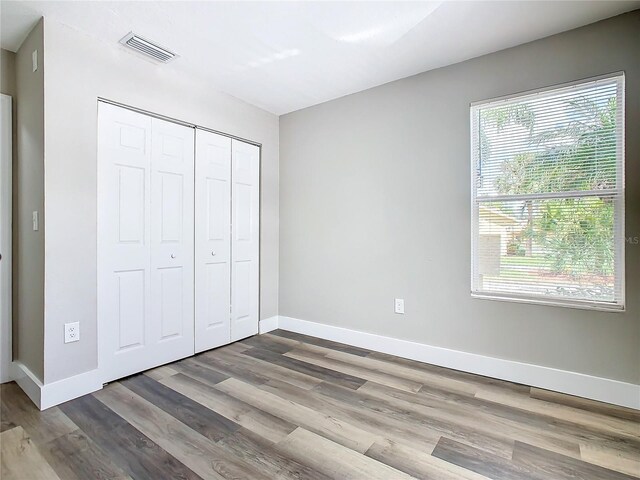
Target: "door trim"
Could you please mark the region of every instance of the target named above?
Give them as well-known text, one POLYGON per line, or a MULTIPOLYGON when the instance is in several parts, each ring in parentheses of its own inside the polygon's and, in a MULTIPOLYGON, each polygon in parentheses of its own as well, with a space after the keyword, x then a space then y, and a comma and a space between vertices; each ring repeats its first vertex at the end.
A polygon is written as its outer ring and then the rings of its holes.
POLYGON ((11 364, 12 360, 12 236, 13 232, 12 223, 12 163, 13 153, 12 136, 13 132, 12 123, 12 97, 1 93, 0 103, 2 150, 0 154, 0 164, 2 184, 0 186, 0 219, 1 225, 0 252, 2 256, 0 263, 0 337, 1 341, 0 348, 0 384, 13 380, 11 364))

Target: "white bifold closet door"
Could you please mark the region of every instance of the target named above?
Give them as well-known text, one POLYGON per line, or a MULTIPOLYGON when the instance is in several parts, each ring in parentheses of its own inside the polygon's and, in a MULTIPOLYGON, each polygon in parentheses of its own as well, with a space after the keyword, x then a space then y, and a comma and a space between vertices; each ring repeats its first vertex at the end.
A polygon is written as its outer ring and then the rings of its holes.
POLYGON ((196 234, 196 281, 195 350, 199 352, 229 343, 258 333, 259 241, 259 147, 204 130, 196 130, 196 185, 195 202, 196 234))
POLYGON ((195 321, 195 352, 199 352, 230 343, 231 339, 230 307, 231 303, 231 149, 231 138, 202 130, 196 130, 195 233, 196 288, 195 321))
POLYGON ((194 354, 194 182, 194 129, 100 102, 99 107, 98 164, 98 304, 100 364, 105 382, 194 354))
POLYGON ((260 150, 258 146, 233 139, 232 144, 232 235, 231 248, 232 252, 231 285, 232 304, 231 309, 231 341, 236 341, 258 333, 259 311, 259 202, 260 188, 259 184, 260 150))

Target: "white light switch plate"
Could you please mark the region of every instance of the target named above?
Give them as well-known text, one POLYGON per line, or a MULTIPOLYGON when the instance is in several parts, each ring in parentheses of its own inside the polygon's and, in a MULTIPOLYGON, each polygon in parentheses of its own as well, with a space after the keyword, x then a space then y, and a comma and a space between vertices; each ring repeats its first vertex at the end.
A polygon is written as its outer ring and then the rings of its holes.
POLYGON ((33 231, 38 231, 39 229, 39 224, 38 211, 33 211, 32 216, 33 231))
POLYGON ((37 71, 38 67, 38 51, 36 50, 35 49, 32 53, 32 71, 35 72, 37 71))
POLYGON ((396 298, 394 304, 394 309, 395 313, 400 314, 404 314, 404 299, 400 299, 396 298))
POLYGON ((79 341, 80 332, 79 331, 79 322, 75 322, 71 323, 66 323, 64 326, 65 330, 65 338, 64 342, 67 343, 75 342, 79 341))

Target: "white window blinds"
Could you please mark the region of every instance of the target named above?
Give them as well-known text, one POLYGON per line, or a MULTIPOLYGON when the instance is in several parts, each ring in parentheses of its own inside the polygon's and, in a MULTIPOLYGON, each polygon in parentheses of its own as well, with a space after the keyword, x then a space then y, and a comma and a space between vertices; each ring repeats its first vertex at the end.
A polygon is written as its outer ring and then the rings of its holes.
POLYGON ((471 105, 472 183, 472 295, 481 297, 558 304, 585 308, 624 309, 624 75, 619 74, 576 84, 471 105))

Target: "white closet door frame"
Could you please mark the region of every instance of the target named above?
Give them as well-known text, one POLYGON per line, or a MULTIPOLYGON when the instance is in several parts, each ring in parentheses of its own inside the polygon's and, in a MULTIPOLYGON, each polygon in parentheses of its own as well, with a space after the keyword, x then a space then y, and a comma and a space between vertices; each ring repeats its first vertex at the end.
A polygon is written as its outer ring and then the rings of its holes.
POLYGON ((232 257, 231 286, 232 303, 231 324, 231 341, 236 341, 258 333, 259 311, 259 279, 260 269, 259 265, 260 231, 260 147, 234 139, 232 139, 232 241, 231 245, 232 257))
POLYGON ((98 263, 98 324, 99 368, 104 382, 109 381, 193 354, 193 162, 193 130, 110 104, 98 102, 98 263), (155 301, 151 294, 164 288, 173 289, 167 301, 155 301), (174 202, 176 192, 181 190, 182 202, 174 202), (152 210, 155 225, 152 230, 152 210), (180 156, 185 162, 176 161, 180 156))
POLYGON ((11 380, 10 366, 12 361, 12 271, 12 152, 12 97, 2 94, 0 98, 0 144, 2 149, 0 153, 0 253, 2 257, 0 261, 0 384, 11 380))
MULTIPOLYGON (((162 355, 154 351, 155 361, 146 363, 164 363, 193 354, 195 350, 200 351, 244 338, 258 333, 260 301, 259 277, 260 273, 260 171, 261 145, 243 139, 105 99, 99 98, 100 110, 112 108, 129 111, 131 116, 142 115, 153 123, 163 122, 177 127, 197 128, 199 132, 210 134, 231 143, 230 194, 228 233, 229 237, 227 263, 230 273, 228 300, 237 307, 226 316, 229 327, 228 334, 221 334, 218 340, 204 337, 201 345, 194 335, 188 352, 181 345, 171 357, 158 360, 162 355), (234 221, 237 235, 233 236, 234 221), (233 164, 234 157, 240 160, 233 164)), ((191 192, 196 201, 191 217, 192 227, 196 237, 191 239, 194 250, 192 260, 192 279, 195 294, 191 295, 192 305, 192 327, 198 328, 198 312, 211 306, 198 305, 199 264, 206 265, 205 254, 214 258, 227 250, 219 238, 217 242, 197 240, 204 227, 200 220, 203 214, 197 198, 202 191, 195 180, 195 190, 191 192)), ((166 242, 154 241, 162 233, 151 229, 150 197, 158 199, 158 192, 152 192, 150 183, 144 188, 149 194, 145 196, 144 238, 153 253, 149 255, 149 262, 142 266, 148 277, 145 286, 146 306, 151 306, 151 283, 158 285, 158 278, 151 279, 152 271, 166 269, 175 264, 165 263, 167 255, 185 260, 185 254, 174 245, 173 249, 166 242)), ((108 299, 99 281, 98 299, 99 368, 103 369, 112 356, 105 348, 102 336, 109 336, 105 330, 101 304, 113 304, 113 299, 108 299)), ((98 211, 98 277, 109 271, 108 260, 112 254, 106 246, 106 224, 98 211)), ((107 173, 98 153, 98 205, 106 194, 104 182, 99 180, 107 173)), ((121 376, 155 366, 151 364, 147 366, 130 367, 121 376)), ((151 179, 159 174, 150 167, 144 178, 151 179)), ((106 375, 105 380, 116 379, 118 375, 106 375)), ((217 308, 221 311, 220 307, 226 294, 224 292, 217 308)), ((151 308, 146 308, 145 315, 151 315, 151 308)), ((144 148, 151 154, 152 144, 144 148)), ((99 151, 102 138, 99 134, 99 151)), ((220 170, 216 174, 220 179, 220 170)))
POLYGON ((230 306, 231 272, 230 268, 231 254, 231 138, 197 128, 196 133, 195 215, 195 275, 195 353, 231 343, 230 306))

